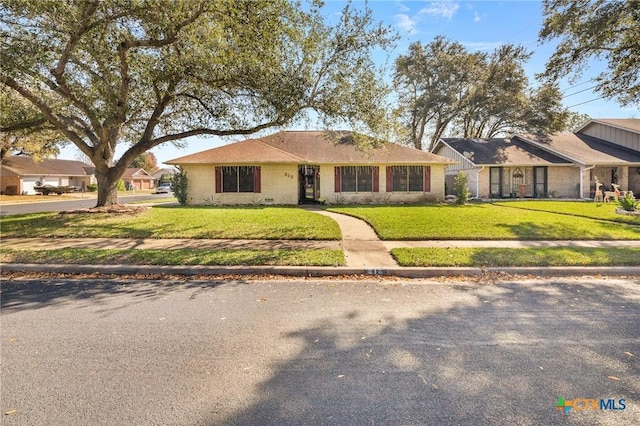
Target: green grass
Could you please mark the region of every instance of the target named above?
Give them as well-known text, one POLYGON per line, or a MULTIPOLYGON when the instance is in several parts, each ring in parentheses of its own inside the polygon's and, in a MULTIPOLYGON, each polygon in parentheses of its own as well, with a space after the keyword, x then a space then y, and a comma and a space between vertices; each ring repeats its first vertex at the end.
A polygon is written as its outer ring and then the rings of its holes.
POLYGON ((243 207, 239 208, 156 206, 136 215, 100 214, 74 214, 40 213, 0 217, 0 234, 3 238, 12 237, 60 237, 163 238, 263 239, 312 240, 337 240, 341 238, 340 230, 336 222, 326 217, 294 207, 243 207))
MULTIPOLYGON (((453 239, 472 240, 612 240, 640 240, 640 220, 634 220, 633 224, 615 220, 618 215, 597 207, 593 203, 565 202, 561 203, 564 212, 541 211, 521 208, 527 206, 529 202, 524 203, 476 204, 462 206, 448 205, 400 206, 354 206, 332 207, 328 210, 357 217, 369 222, 382 240, 449 240, 453 239), (573 206, 584 214, 577 216, 566 214, 573 206)), ((553 210, 554 206, 550 204, 545 206, 546 210, 553 210)), ((612 205, 608 207, 613 211, 616 207, 612 205)))
POLYGON ((617 214, 615 210, 618 204, 614 202, 604 203, 582 202, 556 201, 530 201, 520 201, 496 202, 492 205, 515 209, 520 209, 538 211, 543 211, 560 214, 564 214, 588 218, 605 220, 640 225, 640 217, 636 216, 628 216, 617 214))
POLYGON ((474 267, 529 266, 533 267, 558 266, 640 266, 640 248, 594 248, 572 247, 557 247, 555 248, 423 248, 400 248, 392 249, 392 254, 400 266, 411 267, 450 267, 463 266, 474 267))
POLYGON ((134 265, 205 265, 228 266, 257 266, 261 265, 276 266, 344 266, 345 262, 343 252, 339 250, 322 249, 292 250, 279 249, 275 250, 215 250, 193 249, 161 250, 121 249, 65 249, 43 250, 23 250, 3 249, 0 253, 0 262, 5 263, 69 264, 86 264, 109 265, 119 264, 134 265))

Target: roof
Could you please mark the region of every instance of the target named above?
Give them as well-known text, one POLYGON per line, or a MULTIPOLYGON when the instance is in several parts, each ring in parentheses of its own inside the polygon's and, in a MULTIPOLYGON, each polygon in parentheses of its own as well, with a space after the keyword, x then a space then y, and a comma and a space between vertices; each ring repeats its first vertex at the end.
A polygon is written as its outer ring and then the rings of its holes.
POLYGON ((557 134, 543 136, 529 135, 517 135, 516 138, 520 138, 525 141, 528 141, 544 149, 559 155, 567 157, 580 164, 585 165, 601 164, 604 165, 624 165, 635 164, 640 165, 640 152, 600 139, 579 133, 562 132, 557 134))
POLYGON ((95 167, 89 164, 80 161, 59 159, 43 159, 39 161, 34 160, 31 156, 11 156, 3 158, 0 163, 3 168, 7 169, 20 176, 29 175, 45 176, 48 175, 73 176, 89 176, 94 173, 95 167))
POLYGON ((618 128, 636 133, 640 133, 640 119, 631 118, 629 119, 594 119, 589 121, 577 129, 577 133, 583 130, 587 127, 595 123, 601 124, 618 128))
POLYGON ((257 139, 251 139, 204 151, 165 162, 167 164, 245 164, 290 163, 334 164, 339 163, 376 164, 383 163, 422 164, 427 163, 448 164, 454 162, 441 156, 392 143, 388 143, 376 148, 359 149, 354 141, 351 132, 335 132, 330 133, 319 131, 285 131, 257 139))
POLYGON ((525 166, 533 166, 564 165, 572 163, 568 160, 515 138, 510 139, 506 138, 481 139, 459 138, 443 138, 442 141, 461 154, 476 165, 492 165, 515 164, 525 166))
POLYGON ((125 178, 134 178, 132 177, 143 179, 153 179, 153 176, 152 176, 142 168, 127 168, 124 173, 122 177, 125 178))

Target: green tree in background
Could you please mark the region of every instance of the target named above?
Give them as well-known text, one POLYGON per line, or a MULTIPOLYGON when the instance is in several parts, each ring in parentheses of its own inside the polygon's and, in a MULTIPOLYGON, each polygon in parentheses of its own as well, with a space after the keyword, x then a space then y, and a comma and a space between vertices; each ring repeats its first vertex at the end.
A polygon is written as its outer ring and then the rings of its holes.
POLYGON ((571 75, 575 82, 590 65, 590 59, 602 59, 607 65, 607 70, 596 76, 597 91, 605 98, 616 99, 623 105, 638 104, 640 99, 640 0, 544 0, 543 5, 544 22, 539 34, 539 40, 542 44, 559 38, 559 43, 555 51, 547 63, 543 77, 551 81, 571 75))
POLYGON ((424 47, 420 42, 411 44, 408 53, 397 57, 394 82, 400 101, 400 112, 409 135, 408 143, 418 149, 430 149, 447 131, 470 138, 492 138, 501 133, 531 132, 540 133, 550 133, 564 129, 567 113, 562 104, 562 95, 556 84, 546 83, 537 88, 531 88, 524 70, 524 64, 532 54, 520 46, 505 44, 490 53, 470 52, 460 43, 439 36, 424 47))

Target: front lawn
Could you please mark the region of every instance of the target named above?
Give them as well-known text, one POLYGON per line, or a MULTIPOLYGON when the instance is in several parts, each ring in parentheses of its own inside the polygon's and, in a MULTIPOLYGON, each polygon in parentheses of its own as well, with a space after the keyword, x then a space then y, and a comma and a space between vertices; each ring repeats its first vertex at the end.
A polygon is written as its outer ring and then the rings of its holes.
POLYGON ((618 214, 614 211, 618 205, 614 202, 604 203, 582 202, 539 200, 516 201, 494 202, 493 205, 509 208, 539 211, 543 211, 560 214, 564 214, 581 217, 627 223, 640 225, 640 217, 628 216, 618 214))
POLYGON ((99 238, 103 237, 118 238, 182 238, 243 239, 328 240, 339 240, 341 236, 340 230, 336 222, 327 217, 293 207, 249 207, 231 208, 209 207, 184 207, 156 206, 142 213, 134 215, 102 214, 74 214, 40 213, 10 216, 0 218, 0 234, 3 238, 14 237, 78 237, 99 238))
MULTIPOLYGON (((640 221, 634 218, 634 224, 614 221, 610 213, 597 208, 593 203, 563 202, 562 207, 570 211, 572 204, 581 209, 586 205, 591 206, 591 217, 573 216, 566 212, 538 211, 510 203, 490 204, 474 204, 462 206, 447 205, 401 206, 351 206, 329 207, 330 211, 346 214, 363 219, 369 223, 383 240, 565 240, 640 240, 640 221)), ((553 206, 549 203, 546 210, 553 210, 553 206)), ((615 210, 614 204, 607 207, 615 210)), ((521 204, 528 205, 529 201, 521 204)))
POLYGON ((493 267, 528 266, 532 267, 561 266, 640 266, 640 248, 595 248, 573 247, 555 247, 551 248, 400 248, 392 249, 391 253, 400 266, 411 267, 493 267))
POLYGON ((66 249, 44 250, 17 250, 9 249, 0 251, 0 263, 73 264, 83 264, 106 265, 120 264, 135 265, 178 265, 257 266, 263 265, 272 266, 345 266, 345 261, 342 250, 318 249, 298 250, 294 249, 258 250, 233 249, 223 250, 188 249, 166 250, 118 249, 66 249))

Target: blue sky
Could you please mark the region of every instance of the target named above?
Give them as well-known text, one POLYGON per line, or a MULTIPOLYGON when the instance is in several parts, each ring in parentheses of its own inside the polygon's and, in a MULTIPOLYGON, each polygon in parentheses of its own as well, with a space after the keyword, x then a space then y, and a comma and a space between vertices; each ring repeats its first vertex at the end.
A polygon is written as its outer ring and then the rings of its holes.
MULTIPOLYGON (((375 20, 393 28, 399 33, 400 38, 395 49, 376 56, 381 63, 388 61, 389 69, 398 55, 406 53, 410 43, 417 41, 427 44, 438 34, 461 43, 470 51, 491 51, 505 43, 520 44, 534 53, 525 68, 531 83, 535 84, 535 74, 543 71, 545 63, 554 50, 555 43, 538 44, 538 33, 543 23, 541 2, 512 0, 498 1, 464 1, 386 0, 370 0, 368 4, 373 12, 375 20)), ((640 108, 623 108, 614 101, 602 100, 592 89, 593 84, 588 81, 605 68, 601 63, 593 61, 582 77, 575 82, 561 81, 560 86, 565 95, 564 104, 572 111, 589 114, 592 118, 640 118, 640 108)), ((179 149, 170 144, 152 149, 158 163, 242 139, 192 138, 185 148, 179 149)), ((335 19, 347 2, 340 0, 325 0, 325 15, 330 20, 335 19)), ((75 148, 64 149, 61 158, 74 158, 75 148)), ((364 7, 365 3, 356 1, 353 7, 364 7)))

